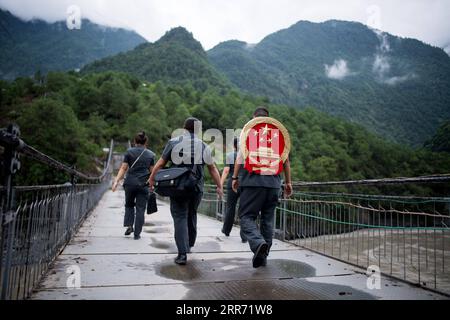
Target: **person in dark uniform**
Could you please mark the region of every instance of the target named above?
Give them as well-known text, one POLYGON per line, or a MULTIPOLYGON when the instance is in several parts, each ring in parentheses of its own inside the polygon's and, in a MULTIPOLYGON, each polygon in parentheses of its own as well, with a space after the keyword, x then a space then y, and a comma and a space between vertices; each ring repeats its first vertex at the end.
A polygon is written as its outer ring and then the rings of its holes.
MULTIPOLYGON (((247 240, 254 255, 253 260, 253 267, 258 268, 267 264, 267 259, 272 243, 274 228, 274 217, 279 198, 281 186, 281 179, 280 175, 265 175, 251 174, 246 170, 240 170, 243 163, 242 155, 239 154, 234 170, 233 178, 233 189, 236 193, 240 187, 241 196, 239 214, 241 228, 247 240), (257 226, 256 221, 259 214, 261 218, 260 223, 260 231, 257 226)), ((285 195, 289 198, 292 194, 292 187, 290 169, 290 163, 288 158, 284 164, 285 186, 285 195)), ((270 117, 267 108, 261 107, 254 112, 254 118, 259 117, 270 117)))
POLYGON ((147 149, 148 138, 144 132, 137 134, 134 140, 136 146, 128 150, 124 157, 123 163, 115 180, 112 187, 112 191, 115 192, 120 182, 126 174, 124 185, 126 202, 125 207, 124 227, 128 228, 124 234, 127 236, 134 232, 134 239, 139 240, 145 220, 145 212, 149 195, 149 189, 147 182, 155 164, 155 155, 152 151, 147 149))
POLYGON ((218 170, 214 163, 211 153, 211 149, 201 140, 195 134, 196 122, 198 126, 200 122, 197 118, 188 118, 185 122, 184 128, 187 132, 183 135, 173 139, 168 142, 164 150, 161 158, 156 164, 149 181, 152 191, 155 183, 155 175, 170 162, 177 167, 192 167, 196 173, 198 179, 196 192, 185 197, 170 197, 170 209, 174 221, 175 235, 175 239, 178 251, 178 255, 175 260, 175 264, 184 265, 187 263, 187 254, 191 252, 191 248, 195 245, 197 234, 197 211, 203 195, 204 179, 204 165, 206 165, 213 179, 217 186, 217 192, 219 196, 223 196, 223 192, 220 180, 220 175, 218 170))
MULTIPOLYGON (((224 215, 222 232, 225 236, 229 237, 235 220, 236 208, 238 200, 240 195, 239 190, 236 194, 232 189, 232 181, 231 177, 233 174, 238 152, 238 140, 236 137, 234 140, 234 152, 228 153, 226 157, 226 164, 222 174, 221 182, 223 187, 227 183, 226 187, 227 191, 226 210, 224 215)), ((242 230, 240 232, 241 239, 243 243, 247 242, 242 230)))

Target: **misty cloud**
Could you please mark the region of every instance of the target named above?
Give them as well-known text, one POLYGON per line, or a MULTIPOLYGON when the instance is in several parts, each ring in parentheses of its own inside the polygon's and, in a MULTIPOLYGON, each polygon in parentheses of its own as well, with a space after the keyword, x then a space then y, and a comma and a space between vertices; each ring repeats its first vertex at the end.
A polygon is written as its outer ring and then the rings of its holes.
POLYGON ((398 84, 404 82, 408 81, 417 77, 415 74, 409 73, 405 75, 399 76, 390 76, 391 66, 389 56, 391 49, 388 38, 387 34, 382 32, 378 30, 373 30, 379 39, 380 43, 376 53, 372 69, 373 72, 380 82, 389 85, 393 86, 398 84))
POLYGON ((448 46, 444 48, 444 49, 449 56, 450 56, 450 45, 448 45, 448 46))
POLYGON ((411 80, 417 77, 415 74, 406 74, 408 75, 401 76, 397 76, 386 79, 385 78, 383 82, 389 85, 397 85, 397 84, 411 80))
POLYGON ((378 46, 377 51, 377 55, 376 53, 373 68, 373 72, 380 78, 384 78, 387 73, 389 73, 391 67, 389 61, 388 54, 391 50, 388 39, 387 40, 387 35, 378 30, 373 30, 377 36, 380 42, 379 48, 378 46))
POLYGON ((349 69, 346 61, 342 59, 338 59, 340 60, 335 60, 334 64, 330 66, 329 65, 325 65, 325 72, 327 77, 331 79, 340 80, 341 80, 348 76, 352 75, 352 73, 349 69))
POLYGON ((375 56, 375 60, 372 68, 374 73, 380 78, 384 78, 387 73, 389 73, 391 66, 390 68, 389 58, 386 56, 382 54, 378 54, 375 56))
POLYGON ((245 46, 245 49, 249 51, 251 51, 255 48, 257 44, 251 44, 247 43, 245 46))

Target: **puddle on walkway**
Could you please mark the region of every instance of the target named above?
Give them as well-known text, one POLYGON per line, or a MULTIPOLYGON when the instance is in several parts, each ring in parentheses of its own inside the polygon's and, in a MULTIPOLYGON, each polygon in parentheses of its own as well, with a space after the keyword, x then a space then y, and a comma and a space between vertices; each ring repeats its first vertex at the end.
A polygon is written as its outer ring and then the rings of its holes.
POLYGON ((197 258, 190 261, 188 256, 188 265, 181 267, 176 265, 170 260, 156 266, 155 270, 158 275, 170 279, 181 281, 210 281, 246 279, 289 278, 300 278, 313 277, 316 275, 316 271, 312 266, 298 261, 276 259, 268 261, 268 266, 257 269, 253 269, 251 259, 240 258, 204 260, 197 258))
POLYGON ((251 265, 251 259, 246 258, 216 259, 206 261, 198 258, 190 260, 188 256, 188 264, 184 266, 178 266, 168 260, 154 266, 156 274, 162 277, 174 280, 186 282, 185 287, 190 290, 183 299, 192 300, 202 299, 225 300, 243 299, 270 300, 284 299, 294 300, 333 299, 370 300, 376 298, 367 293, 355 289, 349 286, 310 282, 305 279, 316 277, 316 269, 309 264, 293 260, 278 259, 268 260, 268 266, 255 269, 251 265))
POLYGON ((363 291, 347 286, 332 284, 310 282, 305 279, 289 279, 287 280, 244 281, 238 281, 222 283, 214 283, 186 284, 185 287, 189 290, 183 299, 190 300, 289 300, 372 300, 377 298, 363 291))

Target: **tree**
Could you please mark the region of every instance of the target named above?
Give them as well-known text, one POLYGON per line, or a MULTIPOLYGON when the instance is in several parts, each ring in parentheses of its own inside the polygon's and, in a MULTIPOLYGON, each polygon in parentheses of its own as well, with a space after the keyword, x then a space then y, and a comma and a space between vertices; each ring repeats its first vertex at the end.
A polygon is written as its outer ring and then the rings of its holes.
MULTIPOLYGON (((40 151, 67 165, 71 165, 76 164, 79 169, 90 170, 94 169, 90 160, 95 153, 92 143, 88 141, 85 129, 79 122, 75 114, 71 108, 57 101, 49 99, 38 99, 25 108, 17 121, 21 129, 22 137, 26 143, 36 148, 40 151)), ((66 182, 68 178, 64 175, 51 168, 39 164, 33 161, 26 160, 26 164, 21 172, 21 177, 26 178, 26 182, 30 184, 45 184, 61 182, 66 182)))

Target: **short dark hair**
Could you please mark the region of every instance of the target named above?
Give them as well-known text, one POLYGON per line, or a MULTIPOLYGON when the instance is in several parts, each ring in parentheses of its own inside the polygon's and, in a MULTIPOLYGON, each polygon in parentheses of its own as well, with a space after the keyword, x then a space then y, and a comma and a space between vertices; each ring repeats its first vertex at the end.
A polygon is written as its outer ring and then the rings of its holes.
POLYGON ((136 135, 134 139, 135 143, 135 144, 142 145, 146 145, 148 141, 148 137, 147 137, 145 132, 143 131, 136 135))
POLYGON ((190 117, 186 119, 184 125, 184 129, 185 129, 191 133, 194 133, 195 129, 195 123, 200 121, 199 119, 192 117, 190 117))
POLYGON ((267 108, 265 107, 258 107, 255 111, 253 115, 255 117, 269 117, 270 114, 267 108))

